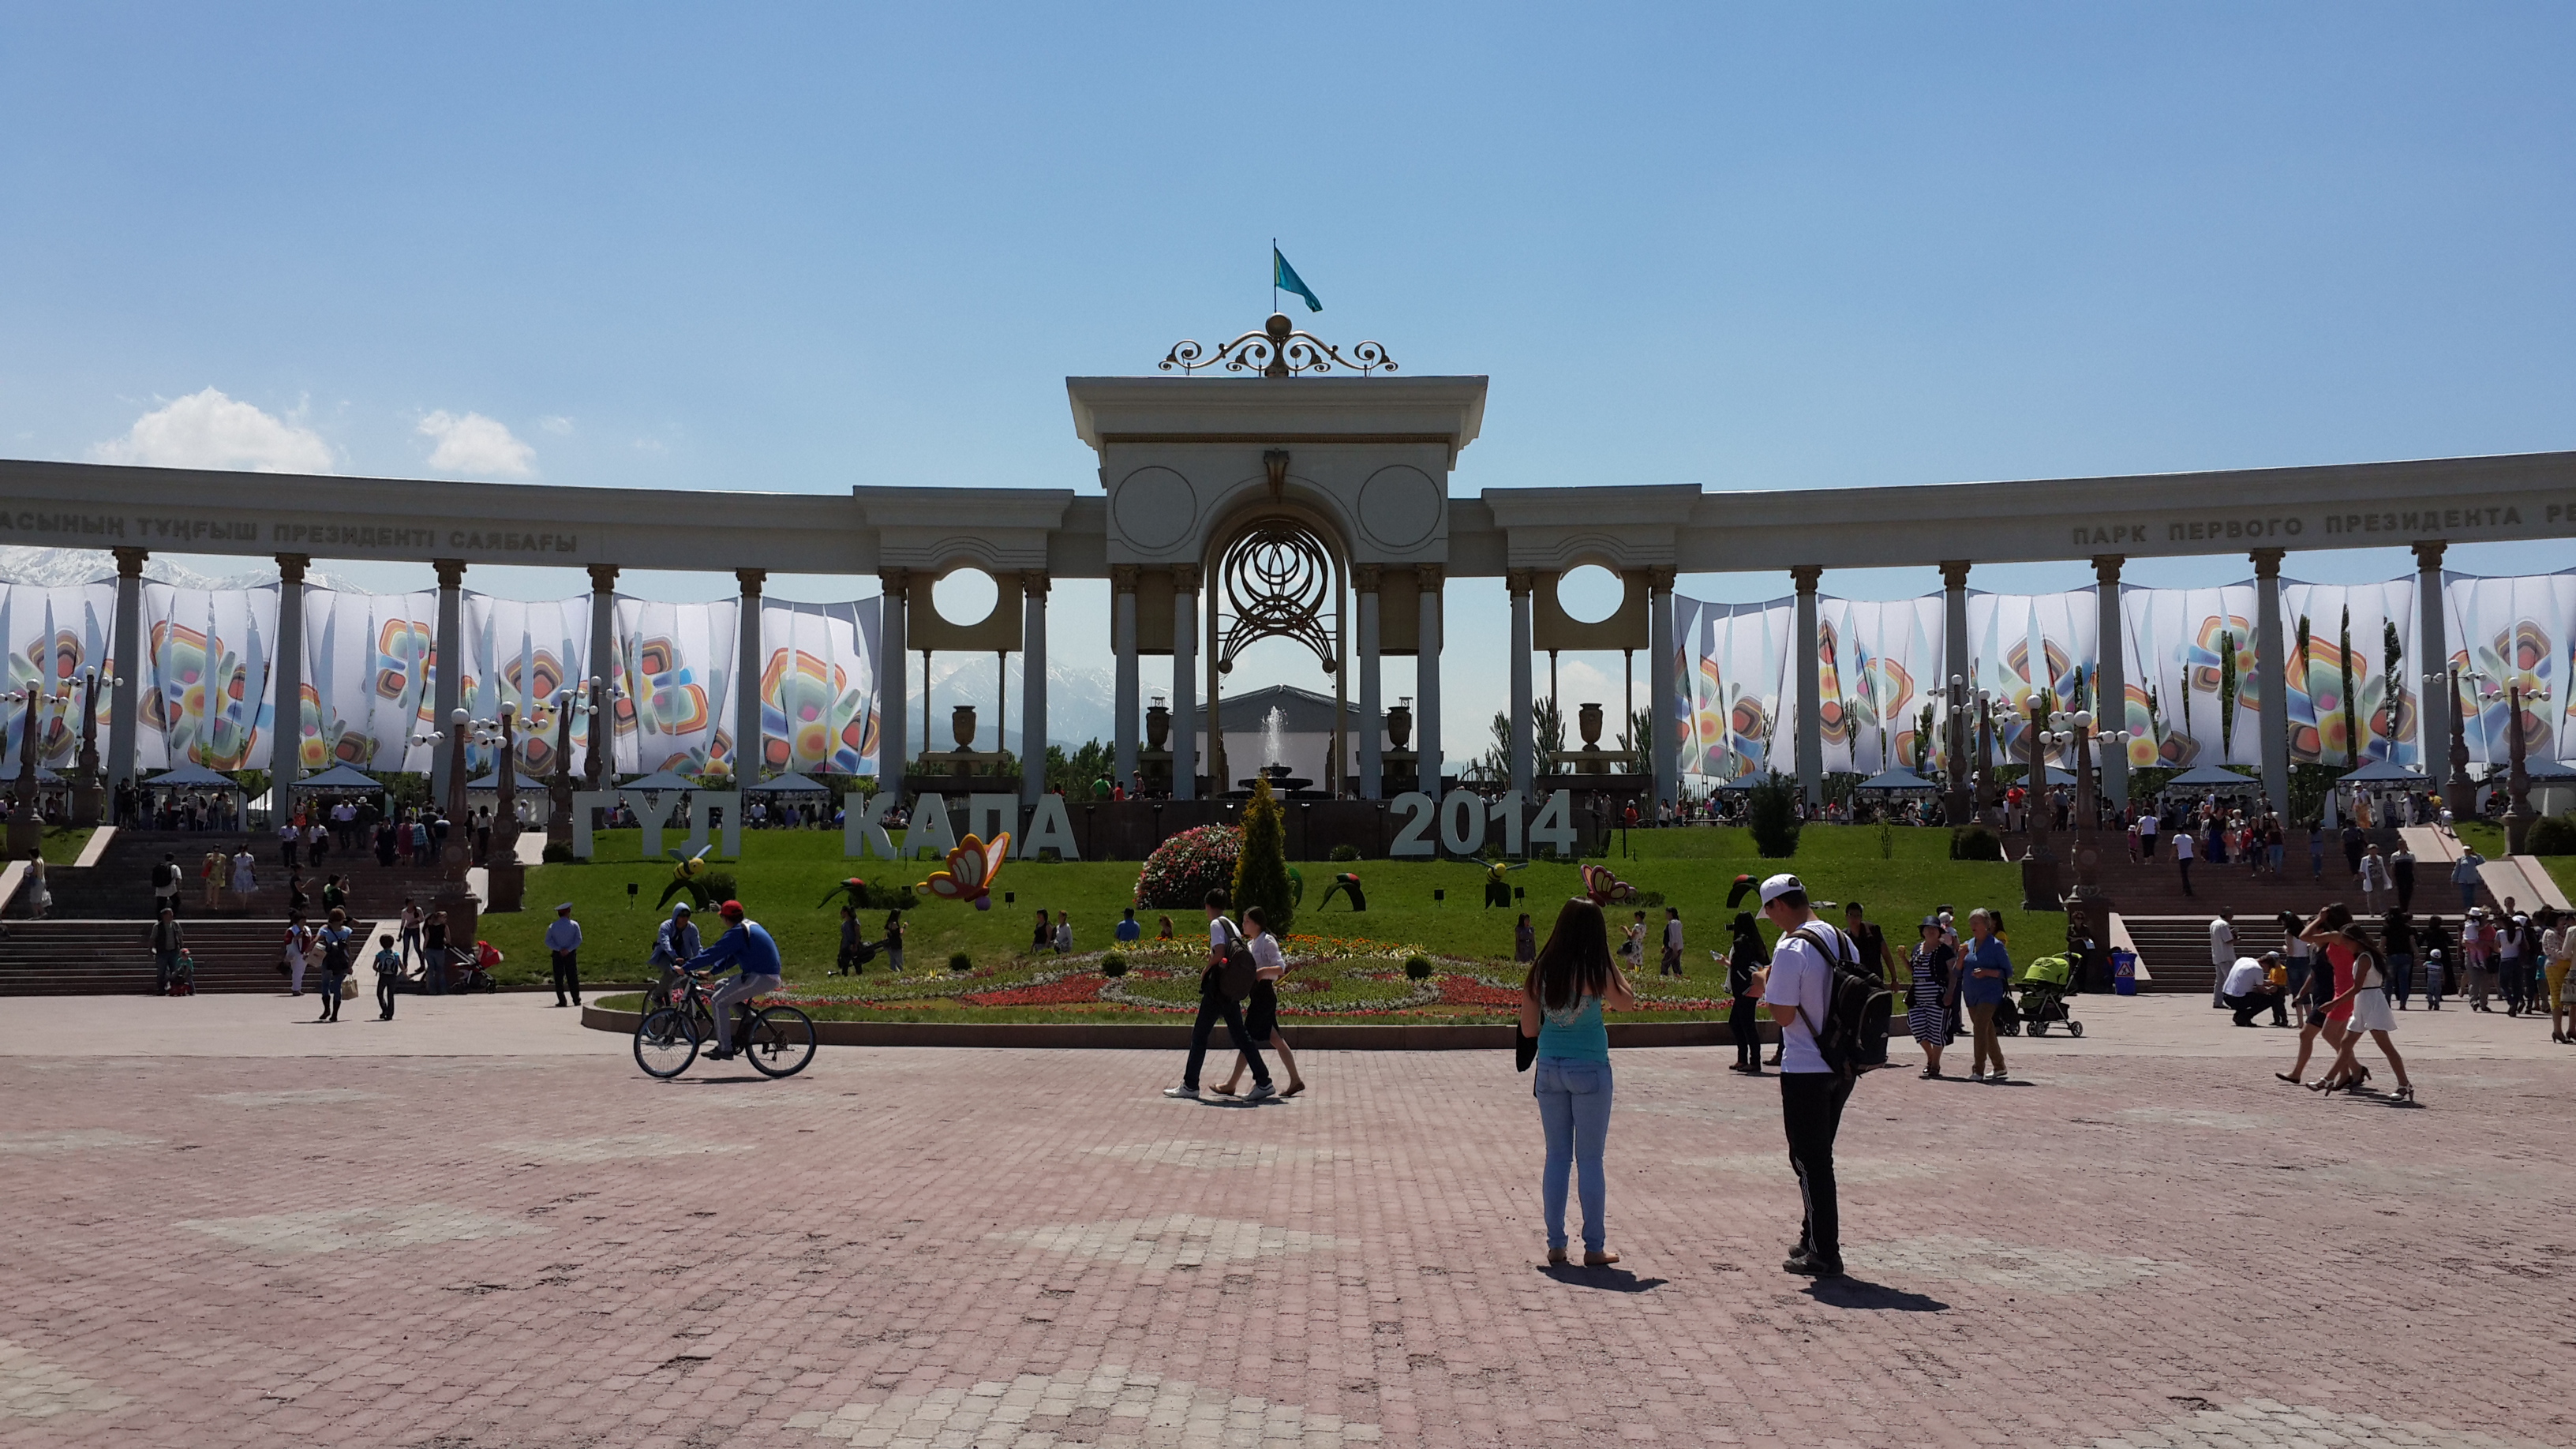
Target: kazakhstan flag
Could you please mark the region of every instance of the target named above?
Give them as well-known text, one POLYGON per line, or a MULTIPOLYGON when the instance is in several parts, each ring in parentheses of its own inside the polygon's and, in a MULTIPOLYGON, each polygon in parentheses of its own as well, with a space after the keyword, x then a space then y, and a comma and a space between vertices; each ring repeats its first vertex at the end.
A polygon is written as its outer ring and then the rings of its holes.
POLYGON ((1312 312, 1320 312, 1323 306, 1309 286, 1305 284, 1274 243, 1274 289, 1302 296, 1312 312))

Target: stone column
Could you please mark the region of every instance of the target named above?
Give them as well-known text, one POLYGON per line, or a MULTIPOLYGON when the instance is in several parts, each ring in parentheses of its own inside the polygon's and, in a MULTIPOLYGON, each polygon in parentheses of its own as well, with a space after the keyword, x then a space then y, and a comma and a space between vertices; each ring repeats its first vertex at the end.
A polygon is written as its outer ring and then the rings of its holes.
MULTIPOLYGON (((1935 687, 1953 717, 1973 712, 1977 684, 1973 673, 1968 616, 1968 583, 1971 560, 1944 560, 1939 565, 1945 596, 1944 663, 1935 687), (1954 693, 1948 686, 1952 675, 1960 677, 1960 689, 1954 693)), ((1943 734, 1947 767, 1946 812, 1950 825, 1963 825, 1973 819, 1972 778, 1982 764, 1969 758, 1974 725, 1966 722, 1948 723, 1943 734)))
MULTIPOLYGON (((467 568, 464 560, 433 560, 438 583, 438 597, 434 646, 433 730, 452 736, 455 729, 452 717, 461 700, 461 678, 465 663, 461 613, 461 584, 467 568)), ((437 809, 446 808, 452 752, 444 739, 433 751, 430 800, 437 809)))
POLYGON ((906 619, 910 571, 902 568, 881 570, 881 613, 877 665, 878 756, 877 775, 880 790, 901 799, 908 756, 907 742, 906 619))
POLYGON ((734 780, 736 789, 746 789, 761 782, 765 760, 762 718, 762 687, 767 662, 761 616, 766 570, 744 568, 736 570, 740 591, 736 664, 735 759, 734 780))
POLYGON ((2287 821, 2289 800, 2289 765, 2287 751, 2287 699, 2279 572, 2285 550, 2265 547, 2251 552, 2257 578, 2257 681, 2261 693, 2259 713, 2261 776, 2270 808, 2287 821))
POLYGON ((1655 779, 1655 799, 1662 804, 1677 803, 1679 793, 1678 753, 1674 740, 1678 700, 1675 672, 1676 651, 1673 639, 1673 593, 1677 570, 1658 567, 1647 570, 1650 593, 1650 725, 1640 746, 1648 752, 1655 779))
MULTIPOLYGON (((2121 555, 2098 555, 2092 559, 2097 577, 2098 629, 2096 677, 2096 731, 2127 730, 2125 635, 2121 575, 2125 560, 2121 555)), ((2128 799, 2129 765, 2126 745, 2101 754, 2101 793, 2123 809, 2128 799)))
POLYGON ((1172 758, 1174 800, 1196 799, 1195 776, 1199 769, 1196 733, 1198 651, 1200 568, 1195 565, 1176 565, 1173 569, 1173 639, 1171 707, 1173 719, 1172 758))
POLYGON ((1359 768, 1359 797, 1366 799, 1383 799, 1383 775, 1384 735, 1379 611, 1380 565, 1362 564, 1353 567, 1353 579, 1357 602, 1357 647, 1359 658, 1359 706, 1363 721, 1359 768))
POLYGON ((1534 570, 1516 569, 1506 573, 1510 604, 1510 664, 1509 685, 1510 735, 1508 771, 1510 789, 1528 801, 1534 791, 1534 732, 1532 594, 1534 587, 1534 570))
POLYGON ((148 552, 140 548, 116 548, 114 552, 118 568, 117 590, 111 627, 111 645, 115 675, 111 689, 108 757, 105 768, 110 791, 135 777, 139 718, 139 692, 148 668, 142 645, 140 587, 148 552))
POLYGON ((1113 786, 1130 787, 1136 773, 1139 743, 1139 669, 1136 609, 1139 567, 1132 565, 1113 565, 1111 569, 1113 592, 1114 695, 1113 704, 1113 786))
POLYGON ((1795 739, 1795 764, 1801 789, 1811 812, 1820 810, 1824 804, 1820 707, 1820 661, 1817 610, 1817 592, 1822 566, 1794 566, 1791 571, 1796 590, 1796 608, 1792 646, 1797 652, 1797 715, 1795 739))
MULTIPOLYGON (((2446 782, 2453 701, 2436 695, 2437 688, 2447 690, 2448 645, 2443 570, 2446 541, 2418 541, 2413 547, 2418 566, 2419 641, 2416 668, 2406 671, 2417 676, 2420 753, 2418 764, 2428 782, 2446 782), (2420 678, 2427 673, 2443 674, 2446 682, 2440 686, 2424 685, 2420 678)), ((2454 802, 2454 809, 2465 816, 2467 801, 2454 802)), ((2447 783, 2429 785, 2436 792, 2447 793, 2447 783)))
POLYGON ((1418 565, 1416 571, 1420 582, 1416 704, 1419 762, 1418 789, 1437 798, 1441 792, 1443 779, 1440 686, 1442 627, 1442 591, 1446 571, 1441 564, 1418 565))
POLYGON ((292 817, 294 784, 301 778, 301 697, 303 682, 304 647, 303 638, 305 578, 310 556, 279 553, 280 588, 271 666, 272 703, 269 769, 272 779, 272 825, 292 817))
POLYGON ((1024 592, 1023 644, 1024 648, 1022 773, 1021 790, 1024 803, 1034 805, 1046 789, 1046 744, 1048 735, 1047 612, 1050 578, 1044 570, 1025 570, 1020 574, 1024 592))

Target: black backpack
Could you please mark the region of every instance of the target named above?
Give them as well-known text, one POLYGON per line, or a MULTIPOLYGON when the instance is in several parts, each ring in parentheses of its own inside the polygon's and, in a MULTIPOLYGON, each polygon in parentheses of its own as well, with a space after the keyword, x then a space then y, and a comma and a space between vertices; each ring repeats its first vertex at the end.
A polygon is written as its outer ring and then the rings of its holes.
POLYGON ((1887 1055, 1894 993, 1875 970, 1865 969, 1851 952, 1849 938, 1839 931, 1832 932, 1832 939, 1843 944, 1838 950, 1813 931, 1804 928, 1792 933, 1806 941, 1832 964, 1827 1004, 1822 1023, 1808 1020, 1801 1005, 1800 1014, 1828 1068, 1848 1084, 1861 1074, 1888 1065, 1887 1055))

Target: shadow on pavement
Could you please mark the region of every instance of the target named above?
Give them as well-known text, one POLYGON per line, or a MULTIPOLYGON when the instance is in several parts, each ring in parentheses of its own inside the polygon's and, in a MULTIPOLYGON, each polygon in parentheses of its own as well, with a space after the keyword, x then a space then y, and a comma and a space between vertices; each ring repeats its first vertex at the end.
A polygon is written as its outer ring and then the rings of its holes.
POLYGON ((1801 1291, 1824 1306, 1872 1311, 1917 1312, 1942 1312, 1950 1310, 1947 1303, 1921 1294, 1893 1288, 1846 1276, 1812 1281, 1801 1291))
POLYGON ((1668 1280, 1661 1278, 1643 1278, 1621 1267, 1588 1268, 1571 1264, 1562 1267, 1539 1264, 1536 1270, 1553 1280, 1570 1286, 1622 1293, 1643 1293, 1664 1285, 1668 1280))

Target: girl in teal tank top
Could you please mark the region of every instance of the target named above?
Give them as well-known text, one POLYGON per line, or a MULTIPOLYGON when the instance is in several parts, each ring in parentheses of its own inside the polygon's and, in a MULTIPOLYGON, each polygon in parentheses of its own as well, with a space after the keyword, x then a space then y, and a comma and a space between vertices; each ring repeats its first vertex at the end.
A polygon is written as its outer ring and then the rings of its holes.
POLYGON ((1570 1176, 1582 1202, 1585 1266, 1602 1267, 1620 1260, 1605 1244, 1603 1154, 1612 1103, 1612 1074, 1603 1009, 1635 1009, 1632 988, 1611 956, 1602 909, 1589 898, 1576 898, 1563 905, 1553 931, 1525 978, 1520 1027, 1523 1038, 1535 1038, 1534 1087, 1546 1140, 1542 1188, 1549 1266, 1567 1265, 1566 1201, 1570 1176))

